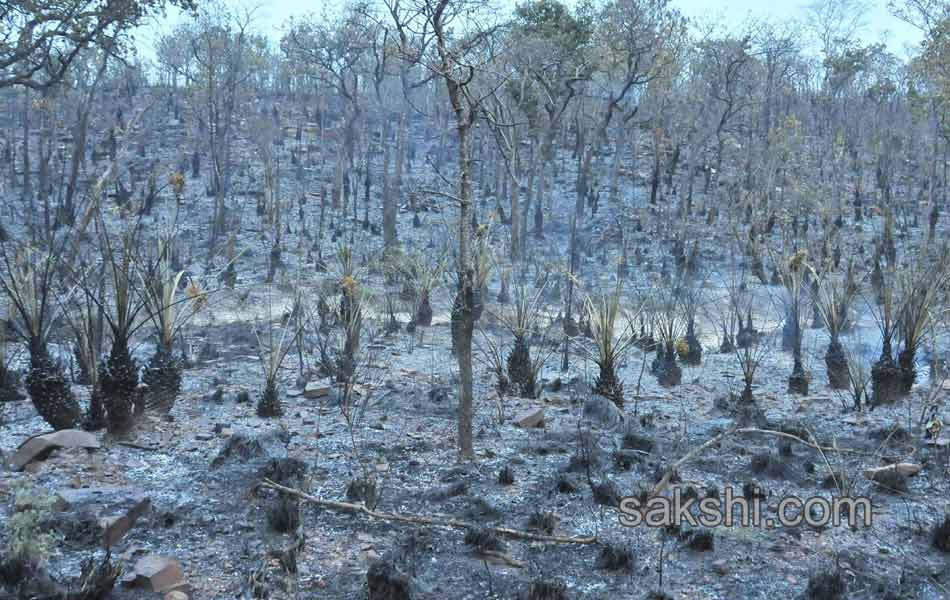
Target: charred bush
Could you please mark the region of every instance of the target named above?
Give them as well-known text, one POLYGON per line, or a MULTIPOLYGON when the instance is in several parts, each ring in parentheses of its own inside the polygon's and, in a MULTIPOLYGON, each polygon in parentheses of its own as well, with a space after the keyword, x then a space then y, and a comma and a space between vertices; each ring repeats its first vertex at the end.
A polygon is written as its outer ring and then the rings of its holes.
POLYGON ((257 405, 257 413, 260 418, 270 418, 277 417, 283 414, 282 408, 280 404, 280 400, 276 384, 273 380, 268 380, 257 405))
POLYGON ((567 595, 566 586, 561 582, 542 580, 538 580, 531 583, 527 590, 521 597, 522 600, 567 600, 567 595))
POLYGON ((505 544, 491 529, 474 529, 468 531, 465 535, 463 540, 465 544, 471 547, 477 552, 481 553, 488 552, 501 552, 505 550, 505 544))
POLYGON ((931 541, 934 548, 944 553, 950 553, 950 515, 946 515, 942 521, 935 525, 932 532, 931 541))
POLYGON ((775 456, 768 452, 761 452, 752 456, 750 468, 752 472, 758 474, 765 474, 773 478, 780 478, 785 476, 785 463, 775 456))
POLYGON ((548 535, 552 535, 559 525, 560 519, 556 513, 550 512, 534 511, 530 516, 528 520, 528 528, 536 530, 548 535))
POLYGON ((378 499, 377 492, 377 488, 375 480, 367 478, 359 478, 351 481, 348 485, 346 491, 346 499, 350 502, 362 502, 370 509, 374 508, 378 499))
POLYGON ((689 549, 702 552, 714 550, 714 537, 711 531, 702 529, 690 532, 686 544, 689 549))
POLYGON ((632 571, 635 563, 634 556, 629 547, 611 544, 604 544, 602 547, 595 564, 595 568, 611 571, 632 571))
POLYGON ((279 496, 269 510, 267 518, 269 526, 275 531, 279 533, 290 533, 296 530, 300 524, 300 518, 299 503, 296 499, 285 496, 279 496))
POLYGON ((411 600, 411 587, 409 578, 404 574, 392 563, 388 561, 377 561, 370 566, 367 572, 367 578, 368 600, 411 600))
POLYGON ((837 600, 844 597, 847 590, 846 584, 841 573, 837 570, 818 572, 810 578, 805 593, 806 600, 837 600))
POLYGON ((514 484, 515 480, 514 473, 510 466, 506 465, 499 471, 498 478, 498 482, 500 485, 507 486, 514 484))

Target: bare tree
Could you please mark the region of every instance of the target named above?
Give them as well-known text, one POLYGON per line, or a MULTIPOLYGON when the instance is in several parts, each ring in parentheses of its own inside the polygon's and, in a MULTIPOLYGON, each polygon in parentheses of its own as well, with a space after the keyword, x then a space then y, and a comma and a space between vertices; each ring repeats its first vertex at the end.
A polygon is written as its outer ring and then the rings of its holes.
POLYGON ((447 0, 416 0, 410 26, 417 31, 431 32, 431 51, 419 60, 445 84, 449 104, 453 115, 458 148, 458 190, 456 194, 440 193, 458 203, 458 238, 457 273, 458 286, 452 312, 453 347, 460 371, 458 430, 460 458, 468 460, 475 458, 472 440, 473 390, 472 343, 475 323, 482 310, 481 288, 477 283, 477 268, 472 240, 473 188, 472 130, 480 116, 488 95, 479 91, 477 78, 490 62, 493 56, 492 37, 498 27, 486 24, 478 1, 451 2, 447 0))
POLYGON ((0 88, 17 85, 39 90, 54 86, 64 78, 71 65, 87 48, 98 46, 110 52, 116 50, 117 43, 123 42, 124 35, 150 15, 161 11, 167 4, 190 10, 195 8, 195 0, 122 0, 106 2, 99 0, 32 0, 28 2, 2 2, 0 9, 0 88))

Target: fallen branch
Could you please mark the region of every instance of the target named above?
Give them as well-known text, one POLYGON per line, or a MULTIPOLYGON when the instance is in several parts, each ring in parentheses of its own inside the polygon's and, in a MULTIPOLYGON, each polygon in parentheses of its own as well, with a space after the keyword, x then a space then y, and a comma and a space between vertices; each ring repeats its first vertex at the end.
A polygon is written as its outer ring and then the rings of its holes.
POLYGON ((828 451, 839 452, 845 452, 855 454, 872 454, 855 450, 827 447, 812 443, 794 435, 779 431, 755 428, 738 428, 734 427, 715 436, 700 446, 692 450, 675 462, 664 474, 660 480, 653 488, 652 495, 658 497, 668 486, 673 476, 680 468, 684 464, 706 449, 716 444, 722 440, 733 435, 746 434, 756 434, 769 435, 791 440, 820 452, 828 451))
POLYGON ((664 474, 660 480, 654 487, 652 492, 652 496, 659 496, 668 486, 673 475, 678 471, 680 467, 705 449, 717 443, 728 436, 734 434, 737 430, 734 428, 725 431, 715 436, 700 446, 692 450, 675 462, 664 474))
POLYGON ((897 463, 884 466, 866 469, 864 472, 865 477, 873 481, 878 481, 882 478, 892 473, 905 477, 910 477, 918 474, 921 470, 921 465, 910 463, 897 463))
POLYGON ((160 450, 162 448, 158 445, 154 446, 149 446, 138 444, 133 442, 121 441, 116 441, 115 444, 118 445, 134 449, 151 452, 160 450))
POLYGON ((869 456, 876 456, 876 453, 845 448, 831 447, 822 446, 814 444, 794 435, 779 431, 754 428, 744 428, 736 430, 736 433, 745 434, 759 434, 770 435, 795 441, 800 444, 821 452, 828 451, 862 455, 869 456))
POLYGON ((259 485, 268 488, 296 497, 307 502, 321 507, 343 512, 362 513, 372 518, 390 521, 439 527, 466 530, 485 529, 499 535, 517 539, 551 543, 587 545, 600 543, 596 537, 577 536, 569 537, 537 534, 504 527, 489 527, 485 528, 478 524, 459 520, 434 518, 421 515, 413 515, 383 512, 369 509, 366 505, 345 502, 326 500, 313 496, 299 490, 281 485, 265 478, 259 485))

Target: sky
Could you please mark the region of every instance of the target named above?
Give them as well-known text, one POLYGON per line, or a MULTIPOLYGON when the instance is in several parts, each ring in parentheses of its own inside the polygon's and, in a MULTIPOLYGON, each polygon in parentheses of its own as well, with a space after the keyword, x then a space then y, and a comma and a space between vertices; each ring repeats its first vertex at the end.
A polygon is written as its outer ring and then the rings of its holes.
MULTIPOLYGON (((698 23, 719 17, 727 24, 739 25, 749 17, 777 22, 805 18, 807 5, 813 0, 699 0, 671 0, 672 4, 691 20, 698 23)), ((916 46, 921 41, 921 32, 891 15, 887 7, 887 0, 868 0, 869 8, 863 17, 868 26, 859 34, 864 42, 885 42, 892 53, 904 59, 908 54, 907 49, 916 46)), ((325 4, 340 5, 340 0, 230 0, 222 0, 225 4, 233 6, 257 6, 255 14, 259 29, 269 32, 275 43, 280 37, 280 31, 291 16, 312 13, 321 13, 325 4)), ((144 28, 136 36, 142 57, 151 59, 154 55, 154 44, 160 32, 167 32, 178 19, 186 18, 176 11, 171 11, 167 16, 144 28)), ((502 6, 514 7, 516 0, 495 0, 502 6)), ((573 4, 573 0, 565 0, 569 4, 573 4)))

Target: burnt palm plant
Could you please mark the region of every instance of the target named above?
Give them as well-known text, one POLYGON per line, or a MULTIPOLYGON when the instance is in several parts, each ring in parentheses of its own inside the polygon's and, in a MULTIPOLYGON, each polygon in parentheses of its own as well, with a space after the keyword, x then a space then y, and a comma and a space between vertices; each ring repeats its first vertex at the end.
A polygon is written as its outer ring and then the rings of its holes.
POLYGON ((15 337, 26 343, 30 356, 30 363, 26 381, 29 396, 38 413, 55 429, 74 428, 79 422, 81 414, 80 407, 70 389, 60 364, 53 360, 48 349, 47 342, 51 327, 57 316, 56 312, 62 304, 53 303, 54 294, 60 291, 56 289, 54 278, 57 268, 57 252, 51 248, 44 252, 24 246, 12 258, 8 252, 7 243, 2 243, 0 249, 4 269, 0 273, 0 286, 9 299, 14 315, 13 323, 15 337))
POLYGON ((11 348, 7 342, 7 322, 4 321, 0 323, 0 403, 19 400, 21 396, 18 390, 19 382, 19 374, 10 368, 10 352, 11 348))
POLYGON ((871 373, 870 366, 862 356, 858 353, 853 351, 849 348, 845 348, 844 351, 847 370, 848 382, 848 387, 846 388, 852 399, 853 409, 857 411, 861 410, 863 404, 867 402, 867 387, 871 380, 871 373))
POLYGON ((506 357, 506 348, 499 335, 497 340, 487 331, 479 326, 478 331, 480 335, 474 340, 478 351, 475 355, 476 359, 495 377, 495 388, 500 398, 504 397, 510 386, 507 372, 506 357))
POLYGON ((489 229, 487 225, 481 225, 476 233, 473 250, 474 284, 474 295, 473 315, 475 322, 479 320, 484 310, 487 291, 488 282, 495 265, 495 257, 490 241, 489 229))
POLYGON ((431 304, 431 296, 434 290, 441 284, 445 271, 445 262, 444 257, 440 256, 434 262, 421 255, 408 257, 402 269, 402 273, 404 284, 403 298, 413 303, 411 322, 416 326, 427 327, 432 324, 433 310, 431 304))
POLYGON ((685 335, 683 341, 686 350, 683 355, 683 359, 686 364, 695 366, 701 363, 703 349, 696 332, 696 318, 701 300, 699 288, 693 285, 688 285, 685 289, 683 295, 683 306, 685 315, 686 323, 685 335))
POLYGON ((351 250, 347 247, 342 245, 338 250, 337 258, 341 275, 339 281, 340 304, 338 320, 342 328, 343 338, 343 347, 339 360, 337 371, 337 382, 345 384, 352 381, 356 367, 356 356, 359 351, 360 337, 363 321, 363 293, 359 283, 356 278, 356 272, 351 250))
POLYGON ((766 338, 758 336, 747 344, 734 348, 734 353, 743 378, 743 389, 740 395, 740 402, 744 404, 750 404, 754 402, 753 387, 755 374, 769 353, 769 345, 766 338))
POLYGON ((792 350, 793 359, 793 371, 788 380, 788 392, 807 395, 811 376, 804 370, 802 351, 803 332, 805 325, 807 296, 805 289, 805 278, 807 271, 806 263, 807 253, 803 250, 798 250, 786 260, 775 260, 778 266, 780 278, 786 292, 784 305, 785 313, 785 323, 783 327, 783 348, 792 350))
POLYGON ((898 316, 897 329, 902 347, 896 358, 901 371, 900 384, 902 393, 909 392, 916 378, 915 358, 918 350, 922 346, 933 323, 934 310, 941 296, 946 290, 950 281, 948 261, 950 257, 946 251, 933 264, 919 267, 904 275, 901 308, 898 316))
POLYGON ((495 263, 487 224, 477 228, 473 241, 473 259, 470 273, 461 273, 457 268, 455 274, 457 291, 453 301, 452 314, 450 325, 453 356, 460 344, 465 347, 464 339, 473 339, 475 326, 484 311, 488 281, 495 263), (471 276, 471 288, 463 282, 471 276), (471 298, 467 297, 470 292, 471 298))
MULTIPOLYGON (((685 289, 677 285, 672 285, 661 296, 659 304, 655 307, 653 317, 658 338, 657 353, 655 358, 651 365, 651 371, 657 378, 659 384, 664 387, 671 387, 681 384, 682 370, 677 361, 677 345, 683 337, 687 328, 687 320, 681 297, 685 289)), ((688 353, 688 346, 684 354, 688 353)))
POLYGON ((829 341, 824 358, 830 387, 834 389, 849 389, 852 385, 846 353, 840 339, 841 334, 847 325, 850 309, 858 289, 849 279, 837 276, 828 270, 820 274, 814 267, 808 265, 809 272, 816 283, 812 300, 822 323, 828 331, 829 341))
POLYGON ((84 278, 80 278, 80 284, 87 296, 104 308, 103 313, 111 339, 111 346, 108 356, 99 366, 99 384, 106 412, 107 429, 111 433, 123 435, 131 429, 138 400, 138 366, 130 351, 132 337, 147 321, 143 316, 147 305, 136 288, 141 280, 139 271, 140 266, 134 255, 137 241, 137 226, 132 231, 124 233, 114 248, 107 232, 103 234, 102 249, 108 283, 107 297, 100 297, 95 287, 84 283, 84 278))
POLYGON ((156 253, 142 275, 141 285, 138 289, 144 303, 148 318, 154 329, 157 339, 155 351, 144 370, 142 378, 147 387, 143 403, 145 407, 167 412, 172 408, 181 389, 181 365, 173 351, 174 340, 185 324, 207 304, 207 296, 193 280, 189 283, 182 298, 180 293, 184 271, 173 268, 173 259, 176 243, 173 233, 159 239, 156 253))
POLYGON ((516 388, 522 398, 535 398, 537 394, 537 376, 536 363, 532 362, 530 336, 538 330, 542 315, 542 307, 541 298, 546 286, 542 285, 534 294, 530 293, 525 286, 518 286, 515 291, 512 309, 503 314, 500 320, 514 338, 513 346, 506 360, 508 383, 516 388))
POLYGON ((742 285, 745 274, 743 270, 737 269, 734 259, 728 277, 725 282, 725 293, 717 300, 706 305, 710 311, 710 319, 717 324, 721 332, 721 341, 718 350, 720 354, 732 354, 736 347, 738 335, 743 326, 743 318, 739 306, 740 300, 745 295, 747 287, 742 285))
POLYGON ((898 318, 900 311, 900 301, 896 274, 892 268, 881 272, 880 287, 877 296, 877 302, 868 304, 882 337, 882 347, 880 357, 873 365, 871 371, 872 391, 871 406, 892 403, 901 396, 901 370, 894 357, 892 345, 898 332, 898 318))
MULTIPOLYGON (((280 401, 279 378, 285 361, 294 343, 299 337, 299 319, 287 319, 278 326, 272 314, 272 300, 268 297, 268 321, 263 328, 259 327, 255 328, 255 335, 257 339, 258 354, 265 381, 265 385, 257 405, 257 413, 259 417, 266 418, 282 416, 283 412, 280 401)), ((299 290, 295 295, 295 305, 299 300, 299 290)))
POLYGON ((623 358, 636 343, 637 336, 632 323, 633 317, 622 309, 622 280, 618 280, 616 287, 611 293, 601 295, 596 298, 588 297, 584 303, 596 352, 591 353, 591 358, 598 367, 599 371, 594 388, 594 392, 611 400, 617 407, 622 409, 624 404, 623 383, 619 376, 618 371, 623 358))
POLYGON ((739 398, 742 405, 750 405, 754 403, 753 387, 755 375, 768 354, 770 349, 769 336, 757 331, 750 334, 749 330, 752 326, 753 318, 752 307, 754 300, 746 288, 734 284, 729 291, 729 310, 734 311, 737 316, 741 328, 743 327, 741 314, 745 313, 747 320, 746 332, 740 344, 739 340, 731 349, 742 374, 743 388, 739 398))
MULTIPOLYGON (((81 382, 90 387, 90 402, 84 425, 87 429, 96 430, 106 427, 105 413, 99 381, 98 363, 103 347, 105 323, 103 309, 87 296, 83 296, 72 303, 71 309, 63 312, 74 335, 76 342, 74 354, 79 366, 81 382)), ((104 278, 99 270, 98 277, 100 284, 100 296, 104 294, 104 278)))

